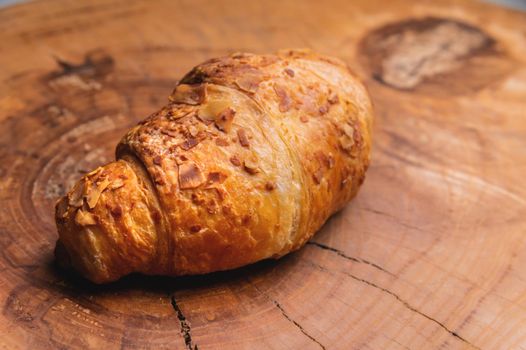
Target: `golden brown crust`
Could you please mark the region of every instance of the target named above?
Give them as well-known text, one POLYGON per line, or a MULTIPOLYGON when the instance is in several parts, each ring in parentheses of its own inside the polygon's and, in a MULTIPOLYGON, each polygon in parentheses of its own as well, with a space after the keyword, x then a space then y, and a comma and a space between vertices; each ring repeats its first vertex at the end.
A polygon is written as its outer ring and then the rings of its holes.
POLYGON ((117 147, 118 160, 81 179, 74 189, 57 204, 57 223, 60 239, 56 252, 64 264, 67 260, 89 279, 99 283, 114 280, 133 271, 149 274, 176 275, 204 273, 233 268, 271 257, 278 257, 302 246, 334 212, 338 210, 354 196, 362 182, 369 162, 372 115, 370 101, 365 89, 340 61, 303 51, 286 51, 273 55, 238 54, 205 62, 186 75, 171 95, 169 104, 128 132, 117 147))

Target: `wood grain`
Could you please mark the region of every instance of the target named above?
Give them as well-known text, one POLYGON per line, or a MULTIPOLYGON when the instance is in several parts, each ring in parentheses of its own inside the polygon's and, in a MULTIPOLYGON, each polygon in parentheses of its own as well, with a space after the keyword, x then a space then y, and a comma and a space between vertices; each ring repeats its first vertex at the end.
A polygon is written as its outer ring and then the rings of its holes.
POLYGON ((21 4, 0 10, 0 148, 0 344, 2 348, 243 349, 465 349, 526 349, 526 111, 526 14, 474 2, 440 1, 268 1, 60 1, 21 4), (369 87, 377 114, 372 165, 359 196, 341 212, 334 216, 303 250, 277 261, 266 261, 234 271, 177 279, 131 276, 108 286, 95 286, 55 268, 52 252, 57 237, 52 214, 53 203, 80 174, 112 159, 115 144, 128 128, 163 105, 180 75, 204 59, 237 51, 270 52, 285 47, 307 47, 344 59, 369 87))

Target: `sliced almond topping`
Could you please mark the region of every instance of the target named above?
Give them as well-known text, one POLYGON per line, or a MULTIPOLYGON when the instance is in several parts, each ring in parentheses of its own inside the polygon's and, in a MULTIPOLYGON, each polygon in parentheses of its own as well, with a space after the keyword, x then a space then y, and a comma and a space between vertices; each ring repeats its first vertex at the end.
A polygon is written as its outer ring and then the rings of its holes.
POLYGON ((332 153, 329 153, 327 159, 327 165, 329 169, 332 169, 334 167, 335 161, 333 156, 332 153))
POLYGON ((252 158, 248 158, 243 161, 244 169, 250 174, 255 174, 259 172, 260 171, 258 165, 257 160, 256 160, 252 158))
POLYGON ((104 180, 98 183, 95 184, 94 183, 89 192, 86 196, 87 203, 90 209, 93 209, 96 205, 99 199, 102 192, 109 186, 110 182, 106 177, 104 180))
POLYGON ((230 158, 230 162, 235 166, 240 166, 241 164, 241 162, 239 158, 235 155, 230 158))
POLYGON ((246 133, 245 129, 240 128, 240 129, 237 130, 237 134, 241 145, 242 146, 246 148, 249 148, 250 145, 247 133, 246 133))
POLYGON ((292 106, 292 101, 287 92, 284 88, 278 85, 274 85, 274 90, 279 99, 279 111, 283 113, 283 112, 287 112, 292 106))
POLYGON ((93 214, 89 212, 79 209, 76 214, 75 217, 75 221, 78 225, 83 226, 96 225, 97 223, 97 217, 93 214))
POLYGON ((56 203, 56 211, 57 217, 65 218, 67 216, 68 210, 68 201, 63 198, 56 203))
POLYGON ((351 138, 353 138, 354 134, 354 128, 347 124, 343 124, 342 131, 343 129, 344 134, 350 137, 351 138))
POLYGON ((199 187, 201 185, 205 182, 205 180, 201 171, 197 165, 193 163, 184 163, 179 166, 179 185, 181 189, 186 189, 199 187))
POLYGON ((255 93, 263 79, 260 75, 250 74, 244 74, 237 78, 234 83, 238 86, 237 87, 243 91, 251 93, 255 93))
POLYGON ((188 128, 188 132, 191 136, 195 138, 199 132, 198 128, 193 125, 190 125, 188 128))
POLYGON ((173 102, 186 104, 193 105, 198 105, 204 102, 206 98, 206 92, 205 85, 199 84, 200 85, 195 85, 179 84, 175 89, 171 95, 169 99, 173 102))
POLYGON ((102 167, 99 167, 95 169, 87 174, 86 173, 86 177, 90 178, 90 177, 94 176, 94 175, 99 173, 102 169, 102 167))
POLYGON ((353 147, 356 143, 355 136, 355 129, 351 126, 348 124, 343 124, 342 130, 343 134, 339 139, 340 144, 343 150, 350 152, 352 151, 353 147))
POLYGON ((197 139, 193 138, 190 138, 184 141, 184 142, 180 144, 180 147, 184 150, 188 150, 194 147, 199 143, 197 139))
POLYGON ((180 163, 187 161, 188 159, 184 154, 180 154, 178 158, 179 158, 179 162, 182 162, 180 163))
POLYGON ((211 189, 214 190, 217 195, 218 198, 220 202, 223 202, 227 195, 227 193, 224 189, 216 187, 211 189))
POLYGON ((168 113, 168 119, 173 120, 181 119, 182 118, 188 116, 195 110, 194 107, 190 106, 174 105, 174 106, 168 113))
POLYGON ((313 174, 313 178, 316 183, 316 184, 320 184, 322 179, 323 179, 323 170, 321 167, 313 174))
POLYGON ((295 72, 291 69, 290 68, 286 68, 284 71, 285 73, 291 77, 294 77, 295 76, 295 72))
POLYGON ((328 100, 329 104, 337 104, 339 102, 339 98, 337 94, 336 93, 332 93, 329 97, 328 100))
POLYGON ((152 178, 155 183, 161 186, 165 185, 165 183, 166 183, 161 174, 157 173, 156 173, 152 175, 152 178))
POLYGON ((169 129, 161 129, 160 131, 161 133, 171 137, 178 137, 179 135, 177 131, 169 129))
POLYGON ((212 99, 210 98, 205 105, 200 106, 198 113, 198 118, 204 122, 208 125, 216 121, 218 115, 223 111, 229 107, 229 102, 225 100, 221 99, 212 99))
POLYGON ((228 140, 220 137, 219 137, 215 139, 216 144, 219 146, 228 146, 229 144, 228 140))
POLYGON ((211 172, 208 174, 207 181, 209 184, 214 183, 222 183, 227 177, 227 175, 223 173, 219 172, 211 172))
POLYGON ((82 183, 77 184, 73 190, 73 191, 68 194, 68 203, 69 205, 77 208, 82 206, 83 202, 83 198, 85 186, 85 182, 80 182, 82 183))
POLYGON ((271 191, 275 189, 276 188, 276 184, 272 181, 268 181, 267 183, 266 181, 265 188, 266 190, 271 191))
POLYGON ((342 135, 339 139, 340 145, 344 151, 351 151, 354 144, 354 140, 353 138, 346 135, 342 135))
POLYGON ((199 193, 192 193, 191 199, 194 204, 201 205, 205 203, 205 198, 199 193))
POLYGON ((215 124, 218 129, 225 132, 229 132, 231 128, 236 111, 228 106, 227 108, 221 111, 217 116, 215 120, 215 124))
POLYGON ((329 110, 329 105, 327 104, 323 104, 323 105, 319 107, 319 111, 320 115, 325 115, 329 110))

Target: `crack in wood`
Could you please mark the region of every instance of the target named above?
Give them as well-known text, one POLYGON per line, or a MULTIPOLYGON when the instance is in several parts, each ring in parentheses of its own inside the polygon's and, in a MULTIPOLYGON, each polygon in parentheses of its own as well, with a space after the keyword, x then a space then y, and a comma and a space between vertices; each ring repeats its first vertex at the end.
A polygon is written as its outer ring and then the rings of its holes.
POLYGON ((307 243, 308 245, 312 245, 319 248, 333 252, 342 257, 348 260, 369 265, 375 268, 394 277, 398 277, 397 276, 389 271, 378 265, 365 259, 352 257, 346 254, 342 251, 338 249, 334 248, 318 242, 312 241, 308 241, 307 243))
POLYGON ((272 298, 266 293, 261 290, 257 285, 248 280, 249 284, 250 284, 262 295, 268 300, 272 302, 276 307, 278 309, 279 309, 283 317, 293 324, 307 337, 312 341, 316 343, 321 349, 326 350, 326 347, 320 342, 306 331, 300 324, 291 317, 288 314, 281 305, 278 301, 272 298))
POLYGON ((171 302, 172 306, 176 312, 180 325, 180 331, 183 336, 187 350, 198 350, 198 346, 193 344, 191 333, 191 329, 190 325, 187 321, 185 316, 180 308, 177 303, 176 299, 174 295, 171 296, 171 302))
MULTIPOLYGON (((380 286, 372 282, 354 275, 348 272, 344 271, 339 271, 349 277, 359 282, 366 284, 383 292, 386 293, 394 298, 409 310, 420 315, 425 318, 431 321, 439 326, 451 335, 456 338, 460 340, 475 349, 481 350, 482 349, 476 346, 456 332, 450 329, 445 325, 441 322, 430 316, 420 311, 395 293, 386 288, 380 286)), ((327 272, 331 272, 324 267, 313 262, 311 263, 316 266, 321 270, 327 272)))
POLYGON ((388 213, 387 213, 377 210, 365 207, 360 207, 357 209, 365 211, 378 215, 384 216, 392 219, 396 221, 397 224, 406 228, 422 232, 433 232, 420 228, 420 227, 409 224, 399 221, 397 217, 388 213))

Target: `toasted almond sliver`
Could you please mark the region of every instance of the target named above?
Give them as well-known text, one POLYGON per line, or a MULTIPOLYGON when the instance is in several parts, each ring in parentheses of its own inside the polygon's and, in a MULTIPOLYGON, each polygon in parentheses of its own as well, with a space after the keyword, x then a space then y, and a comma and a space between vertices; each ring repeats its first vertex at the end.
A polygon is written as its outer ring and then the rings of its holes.
POLYGON ((239 141, 242 147, 249 148, 250 145, 247 133, 246 133, 245 129, 240 128, 240 129, 237 130, 237 134, 239 139, 239 141))
POLYGON ((244 74, 235 80, 234 82, 237 87, 243 91, 251 93, 255 93, 258 89, 260 83, 262 82, 263 78, 260 74, 244 74))
POLYGON ((79 209, 76 214, 75 217, 75 221, 78 225, 83 226, 96 225, 97 223, 97 217, 93 214, 89 212, 84 211, 81 209, 79 209))
POLYGON ((324 169, 320 168, 313 174, 313 178, 316 183, 316 184, 320 184, 322 179, 323 179, 323 170, 324 169))
POLYGON ((216 116, 215 123, 216 127, 222 131, 227 132, 229 132, 231 128, 236 111, 230 107, 227 107, 227 108, 223 110, 216 116))
POLYGON ((112 190, 114 190, 124 186, 124 181, 122 179, 118 178, 114 180, 113 180, 110 185, 109 188, 112 190))
POLYGON ((85 182, 84 181, 82 182, 77 184, 74 188, 68 195, 68 203, 69 205, 77 208, 82 206, 85 186, 85 182))
POLYGON ((192 163, 184 163, 179 166, 179 184, 181 189, 187 189, 194 188, 198 187, 205 182, 204 176, 199 168, 196 164, 192 163))
POLYGON ((191 136, 195 138, 197 135, 199 131, 198 128, 193 125, 191 125, 188 127, 188 131, 191 136))
POLYGON ((292 106, 292 101, 288 94, 286 89, 279 85, 274 85, 274 90, 279 99, 279 111, 283 113, 283 112, 287 112, 292 106))
POLYGON ((188 104, 189 105, 198 105, 205 101, 206 97, 206 90, 204 85, 197 85, 179 84, 175 89, 170 97, 170 99, 172 102, 188 104))
POLYGON ((86 196, 87 203, 90 209, 93 209, 96 205, 103 191, 109 186, 110 182, 106 177, 104 180, 99 183, 95 184, 92 185, 94 185, 86 196))
POLYGON ((353 138, 354 132, 354 128, 347 124, 343 124, 343 128, 342 128, 345 135, 350 136, 348 137, 353 138))
POLYGON ((347 151, 351 151, 352 148, 354 144, 354 139, 346 135, 342 135, 339 139, 340 144, 343 150, 347 151))
POLYGON ((259 172, 259 168, 256 160, 249 158, 248 158, 244 160, 243 164, 246 171, 250 174, 255 174, 259 172))

